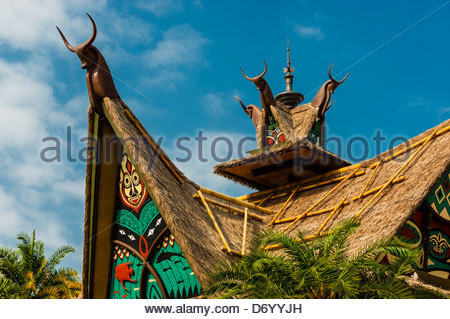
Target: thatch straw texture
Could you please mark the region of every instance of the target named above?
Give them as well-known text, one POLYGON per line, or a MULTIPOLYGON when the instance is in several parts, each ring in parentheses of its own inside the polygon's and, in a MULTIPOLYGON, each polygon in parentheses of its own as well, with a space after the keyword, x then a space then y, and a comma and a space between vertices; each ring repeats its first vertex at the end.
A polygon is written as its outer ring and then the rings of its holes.
POLYGON ((288 140, 292 140, 293 136, 293 125, 292 116, 290 110, 283 104, 277 101, 276 106, 271 106, 271 110, 277 123, 279 124, 281 131, 285 134, 288 139, 288 140))
MULTIPOLYGON (((116 134, 121 140, 138 171, 160 212, 177 241, 200 282, 204 284, 207 276, 218 262, 226 256, 221 250, 223 244, 213 224, 201 202, 192 196, 197 193, 199 188, 196 184, 190 181, 183 175, 184 183, 180 184, 157 154, 144 142, 135 126, 129 120, 123 111, 126 107, 120 99, 113 99, 105 98, 105 112, 116 134)), ((231 213, 224 209, 211 204, 209 205, 231 248, 240 251, 242 243, 243 215, 231 213)), ((249 234, 259 232, 262 222, 249 217, 247 229, 249 234)), ((247 246, 251 241, 253 236, 247 236, 247 246)), ((152 138, 149 134, 143 138, 152 138)), ((217 201, 224 201, 221 199, 213 198, 217 201)), ((249 210, 253 213, 260 214, 256 211, 249 210)))
MULTIPOLYGON (((399 175, 405 177, 404 181, 390 186, 361 214, 361 224, 356 234, 352 236, 351 251, 356 252, 362 247, 375 241, 393 236, 409 217, 419 206, 425 197, 449 166, 450 162, 450 131, 433 139, 423 148, 421 152, 399 175)), ((331 229, 342 220, 355 216, 374 195, 355 200, 352 199, 359 195, 374 171, 369 166, 379 160, 375 158, 354 166, 354 169, 365 170, 365 174, 349 179, 317 206, 314 211, 333 208, 346 196, 349 204, 340 209, 325 227, 324 231, 331 229)), ((282 215, 279 219, 297 216, 306 211, 337 185, 331 184, 325 186, 297 193, 282 215)), ((408 151, 401 156, 382 164, 373 177, 367 190, 381 186, 389 180, 418 149, 418 146, 408 151)), ((314 235, 327 218, 329 213, 309 217, 300 221, 288 230, 289 234, 300 231, 307 236, 314 235)), ((379 156, 386 157, 430 135, 436 129, 432 129, 391 150, 379 156)), ((267 201, 265 207, 277 211, 284 203, 287 197, 283 197, 271 201, 267 201)), ((450 126, 450 120, 438 125, 437 130, 450 126)), ((275 229, 282 230, 290 223, 276 224, 275 229)))
POLYGON ((316 120, 318 110, 311 105, 311 103, 306 103, 308 104, 301 105, 291 110, 291 113, 293 125, 293 134, 296 139, 302 139, 307 137, 313 126, 316 120))
MULTIPOLYGON (((126 105, 119 99, 105 98, 105 113, 116 134, 121 140, 169 228, 174 235, 184 254, 201 283, 205 284, 208 275, 220 261, 228 256, 222 251, 223 243, 198 195, 194 198, 200 187, 186 178, 182 173, 175 169, 185 181, 181 184, 160 157, 166 155, 162 150, 158 155, 144 140, 152 137, 146 132, 143 138, 136 127, 125 114, 126 105)), ((374 175, 371 165, 388 156, 430 135, 434 129, 422 134, 378 157, 319 177, 308 183, 326 182, 321 186, 298 192, 293 195, 291 201, 284 205, 292 191, 299 183, 290 185, 284 189, 269 190, 262 194, 254 193, 252 201, 265 198, 268 194, 273 196, 262 205, 275 212, 285 206, 278 219, 291 218, 306 212, 312 205, 322 200, 312 211, 326 210, 328 212, 308 217, 296 224, 287 231, 293 234, 300 230, 306 235, 314 235, 322 225, 324 231, 328 231, 342 220, 355 216, 374 195, 370 195, 353 201, 353 197, 359 196, 370 178, 369 190, 382 185, 390 179, 418 149, 418 147, 409 150, 399 157, 382 163, 374 175), (338 177, 344 178, 357 169, 359 173, 343 182, 338 177), (348 202, 338 209, 333 210, 346 197, 348 202), (344 183, 324 198, 339 182, 344 183), (329 218, 330 211, 334 213, 333 217, 329 218)), ((389 186, 368 208, 361 216, 361 225, 352 237, 351 252, 355 252, 374 241, 393 236, 422 202, 429 191, 450 165, 450 132, 448 131, 431 140, 421 151, 415 159, 408 164, 398 177, 404 176, 404 180, 389 186)), ((210 199, 208 205, 225 239, 232 250, 241 251, 242 245, 244 215, 235 212, 245 208, 241 205, 211 194, 203 194, 206 200, 210 199), (213 201, 222 203, 223 205, 214 204, 213 201), (228 205, 234 209, 223 207, 228 205)), ((247 228, 246 247, 250 246, 255 234, 270 227, 280 230, 284 229, 289 223, 277 223, 273 226, 267 226, 275 215, 262 213, 250 208, 247 212, 263 217, 261 221, 249 215, 247 228)), ((216 166, 215 172, 219 174, 228 168, 259 160, 262 153, 216 166)), ((332 158, 337 157, 305 140, 298 143, 288 143, 286 148, 271 151, 275 153, 282 153, 299 146, 314 149, 332 158)), ((90 168, 88 165, 86 179, 86 198, 90 198, 90 168)), ((89 135, 92 135, 93 111, 89 112, 89 135)), ((88 212, 89 203, 86 201, 85 227, 89 225, 88 212)), ((83 289, 85 289, 85 268, 87 261, 84 254, 83 269, 83 289)), ((450 119, 436 128, 440 130, 450 126, 450 119)))

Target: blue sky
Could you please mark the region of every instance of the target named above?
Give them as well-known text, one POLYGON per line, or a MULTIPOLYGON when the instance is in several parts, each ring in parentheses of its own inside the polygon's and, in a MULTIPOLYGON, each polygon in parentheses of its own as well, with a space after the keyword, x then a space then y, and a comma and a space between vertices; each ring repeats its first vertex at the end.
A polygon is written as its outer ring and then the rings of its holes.
MULTIPOLYGON (((284 91, 283 67, 286 63, 286 38, 290 38, 292 63, 295 68, 294 89, 305 94, 305 102, 311 101, 320 85, 327 80, 327 68, 334 62, 333 74, 339 79, 349 71, 350 76, 334 95, 336 102, 327 114, 328 134, 347 141, 356 136, 371 138, 378 129, 387 140, 380 149, 388 149, 388 142, 397 136, 412 137, 450 118, 450 101, 448 85, 450 46, 450 4, 446 1, 344 1, 202 1, 162 0, 129 2, 109 1, 0 1, 0 152, 5 161, 0 187, 0 245, 14 247, 16 233, 34 229, 50 250, 63 244, 72 244, 79 250, 65 262, 81 269, 81 252, 84 186, 84 163, 70 163, 63 155, 61 162, 43 163, 38 155, 45 145, 41 138, 52 136, 61 137, 64 156, 66 126, 71 125, 74 140, 86 135, 88 100, 83 71, 77 57, 65 48, 55 28, 59 26, 73 45, 83 42, 90 36, 91 26, 84 12, 89 12, 96 21, 99 33, 95 44, 103 53, 115 78, 117 88, 123 100, 129 105, 155 138, 163 137, 162 147, 174 158, 186 156, 175 147, 175 140, 182 136, 194 138, 201 129, 208 138, 206 150, 215 137, 226 136, 235 143, 243 136, 254 136, 254 127, 233 96, 237 95, 246 103, 260 104, 259 95, 254 85, 242 77, 240 66, 251 76, 261 73, 266 59, 268 66, 266 78, 275 94, 284 91)), ((210 173, 215 162, 205 150, 206 164, 195 159, 185 163, 174 162, 191 178, 200 184, 236 196, 248 191, 210 173)), ((369 156, 376 155, 375 145, 370 143, 369 156)), ((74 142, 74 151, 84 146, 74 142)), ((196 144, 190 144, 195 155, 196 144)))

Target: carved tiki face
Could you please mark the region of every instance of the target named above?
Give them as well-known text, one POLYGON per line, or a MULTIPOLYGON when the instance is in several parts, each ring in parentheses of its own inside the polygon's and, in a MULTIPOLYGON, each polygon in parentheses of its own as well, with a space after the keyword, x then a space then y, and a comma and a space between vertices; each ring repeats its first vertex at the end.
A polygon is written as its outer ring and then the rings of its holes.
POLYGON ((123 203, 138 212, 139 209, 146 196, 146 189, 136 170, 134 166, 131 162, 126 154, 123 154, 121 163, 120 172, 120 195, 123 203))

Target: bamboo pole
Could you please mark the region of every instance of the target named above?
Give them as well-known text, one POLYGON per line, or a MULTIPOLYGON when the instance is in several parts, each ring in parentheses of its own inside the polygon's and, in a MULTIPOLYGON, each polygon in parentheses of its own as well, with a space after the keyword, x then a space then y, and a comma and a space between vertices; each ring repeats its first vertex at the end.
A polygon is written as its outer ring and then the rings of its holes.
POLYGON ((289 194, 286 192, 278 194, 272 196, 271 198, 272 200, 275 199, 281 198, 286 196, 289 194))
POLYGON ((260 206, 266 202, 268 200, 272 198, 273 194, 269 194, 268 196, 264 198, 257 201, 253 202, 253 204, 260 206))
POLYGON ((341 201, 334 209, 329 215, 327 218, 319 228, 316 232, 315 235, 316 236, 318 236, 329 221, 339 210, 343 205, 344 202, 346 201, 347 197, 344 197, 341 201))
POLYGON ((207 212, 213 223, 215 228, 219 235, 222 241, 227 252, 229 253, 232 251, 231 250, 219 226, 216 221, 216 220, 209 207, 201 191, 199 190, 198 189, 198 194, 201 200, 207 211, 207 212))
POLYGON ((367 181, 361 192, 359 196, 356 197, 352 200, 355 200, 355 198, 362 198, 364 193, 369 186, 371 182, 374 177, 376 172, 377 172, 379 167, 381 166, 381 162, 377 162, 375 166, 371 175, 367 181))
POLYGON ((297 222, 304 217, 323 201, 337 189, 342 185, 349 179, 355 175, 359 168, 357 168, 350 174, 331 190, 326 194, 318 201, 310 207, 307 211, 300 215, 292 222, 281 231, 284 232, 290 228, 297 222))
POLYGON ((288 199, 285 202, 282 206, 277 213, 270 222, 269 225, 269 226, 272 225, 279 216, 284 210, 287 205, 291 200, 299 188, 300 186, 299 184, 292 192, 288 199))
MULTIPOLYGON (((304 241, 308 241, 314 239, 318 237, 327 235, 332 233, 334 231, 327 231, 318 235, 314 234, 303 238, 304 241)), ((277 249, 283 246, 280 244, 272 244, 274 245, 269 245, 263 248, 266 250, 272 250, 277 249)), ((299 242, 302 240, 300 239, 296 239, 297 242, 299 242)))
MULTIPOLYGON (((412 144, 408 147, 405 148, 398 151, 392 155, 381 159, 382 162, 386 162, 391 160, 397 157, 402 155, 407 152, 417 147, 422 145, 427 141, 428 137, 426 137, 412 144)), ((437 131, 435 135, 436 137, 444 134, 450 131, 450 126, 447 126, 439 131, 438 132, 436 128, 435 131, 437 131)))
MULTIPOLYGON (((319 215, 331 212, 333 211, 335 207, 331 207, 331 208, 324 209, 308 213, 305 217, 310 217, 319 215)), ((279 224, 289 222, 295 220, 299 215, 295 216, 289 217, 282 219, 277 220, 273 223, 275 224, 279 224)), ((347 200, 343 203, 344 207, 345 205, 349 205, 351 203, 347 200)))
POLYGON ((375 196, 371 198, 367 204, 355 215, 355 218, 358 218, 372 203, 392 182, 403 170, 421 151, 436 135, 437 131, 437 128, 426 140, 420 147, 413 156, 411 156, 405 164, 398 170, 397 171, 391 178, 388 182, 386 182, 376 194, 375 196))
POLYGON ((178 181, 178 182, 182 184, 185 182, 182 178, 178 173, 173 166, 173 165, 166 157, 162 152, 161 154, 160 146, 156 145, 154 141, 152 140, 133 116, 128 109, 125 109, 125 113, 129 119, 134 125, 146 140, 152 148, 157 154, 161 160, 178 181))
MULTIPOLYGON (((229 210, 240 214, 244 214, 244 210, 239 209, 228 204, 222 203, 218 201, 216 201, 206 197, 204 197, 207 202, 211 204, 225 208, 229 210)), ((249 214, 248 212, 248 216, 258 220, 261 221, 265 220, 264 219, 264 218, 260 216, 250 212, 249 214)), ((193 198, 200 199, 200 198, 198 194, 193 194, 193 198)))
POLYGON ((236 250, 230 249, 229 251, 225 249, 227 248, 223 247, 222 246, 222 251, 226 252, 231 255, 236 255, 240 257, 242 257, 243 256, 241 252, 236 250))
MULTIPOLYGON (((347 177, 347 174, 346 176, 342 176, 334 178, 306 186, 300 186, 307 183, 307 180, 302 181, 298 190, 298 192, 300 192, 305 191, 335 183, 341 181, 347 177)), ((288 195, 288 193, 287 192, 271 196, 272 201, 273 199, 277 199, 288 195)), ((354 176, 355 177, 361 176, 367 173, 363 170, 359 170, 354 176)), ((295 184, 299 184, 298 182, 295 184)), ((292 185, 295 186, 297 185, 292 185)))
POLYGON ((209 189, 208 188, 200 187, 200 189, 203 193, 223 199, 242 206, 255 210, 268 214, 272 214, 273 212, 272 210, 252 204, 248 202, 220 193, 209 189))
POLYGON ((362 166, 359 164, 353 165, 334 170, 326 173, 308 178, 300 181, 289 183, 285 185, 253 193, 237 197, 237 199, 242 200, 248 200, 268 194, 278 191, 291 188, 296 186, 299 184, 301 185, 319 180, 328 177, 354 170, 359 168, 362 166))
POLYGON ((248 212, 248 208, 245 208, 244 221, 243 230, 242 247, 242 255, 246 254, 245 253, 246 240, 247 226, 248 212))
MULTIPOLYGON (((355 201, 361 198, 363 198, 373 194, 380 190, 383 186, 384 185, 381 185, 368 191, 353 198, 352 200, 355 201)), ((403 182, 405 180, 405 176, 400 176, 400 177, 393 180, 391 184, 393 185, 396 184, 403 182)))

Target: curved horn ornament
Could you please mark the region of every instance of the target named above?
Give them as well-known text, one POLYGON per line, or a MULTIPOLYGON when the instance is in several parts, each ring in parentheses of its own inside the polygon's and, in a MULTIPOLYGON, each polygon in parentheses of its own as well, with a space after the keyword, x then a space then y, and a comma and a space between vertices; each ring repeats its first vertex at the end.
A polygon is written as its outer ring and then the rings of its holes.
POLYGON ((83 48, 91 46, 95 39, 97 34, 97 28, 95 23, 92 17, 87 13, 85 14, 88 16, 92 23, 93 27, 93 31, 91 36, 90 39, 82 44, 81 44, 76 47, 71 46, 60 29, 57 27, 56 27, 60 34, 67 48, 72 52, 76 52, 76 51, 81 49, 82 50, 83 48))
POLYGON ((61 30, 57 27, 56 27, 60 34, 65 45, 71 52, 75 52, 74 46, 73 48, 68 42, 61 30))
POLYGON ((242 107, 245 112, 248 113, 247 109, 244 104, 239 98, 240 97, 235 96, 236 99, 238 100, 242 107))
POLYGON ((96 38, 97 32, 97 28, 95 23, 92 17, 86 12, 87 17, 88 16, 92 23, 93 29, 92 35, 91 35, 90 39, 81 45, 82 47, 86 46, 90 46, 94 41, 96 38))
POLYGON ((265 60, 264 59, 265 68, 263 72, 259 75, 255 77, 251 78, 247 76, 244 72, 243 68, 241 66, 241 71, 245 78, 248 80, 253 82, 256 81, 261 78, 266 74, 267 70, 267 65, 265 60))
POLYGON ((331 73, 331 69, 334 64, 331 64, 329 68, 328 73, 329 77, 332 82, 337 84, 339 85, 343 83, 348 76, 349 76, 350 72, 340 81, 335 80, 332 76, 331 73))

